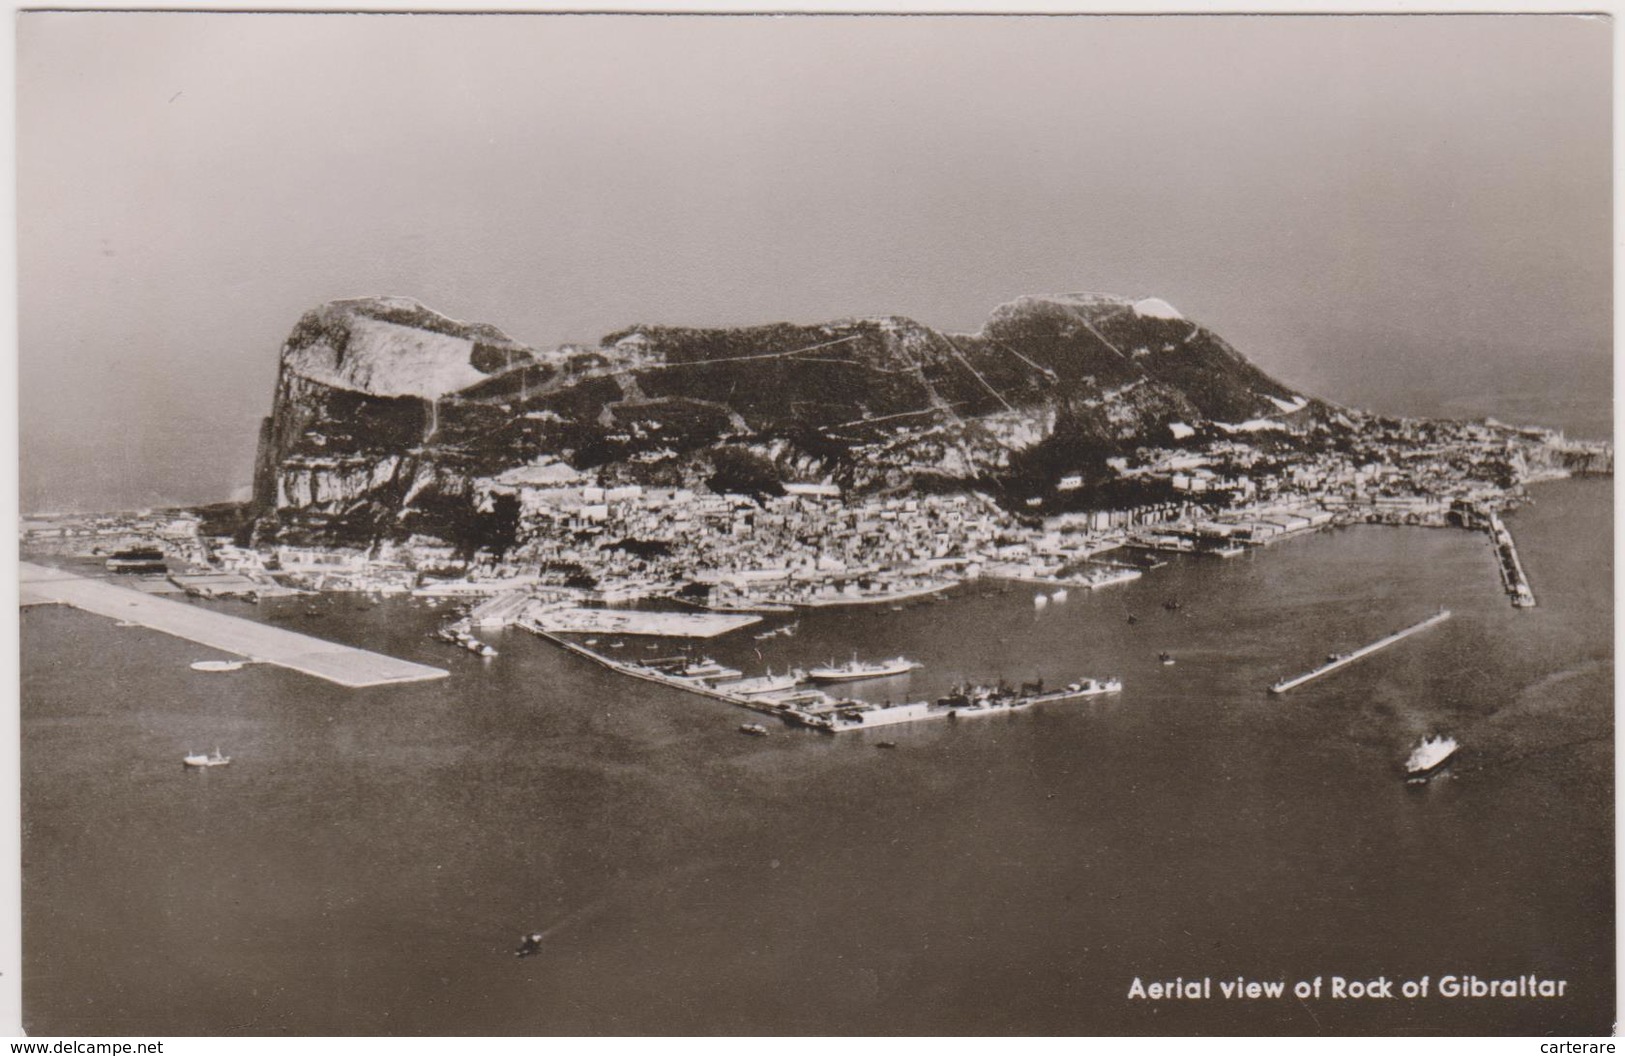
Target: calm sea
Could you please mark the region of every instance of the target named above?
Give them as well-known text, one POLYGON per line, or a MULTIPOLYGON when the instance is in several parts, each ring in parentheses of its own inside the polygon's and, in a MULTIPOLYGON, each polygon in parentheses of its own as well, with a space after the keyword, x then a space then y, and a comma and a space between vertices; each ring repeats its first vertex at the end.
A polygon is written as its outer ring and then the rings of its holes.
POLYGON ((1487 539, 1460 531, 1368 527, 1326 532, 1233 560, 1181 559, 1132 583, 1035 608, 1032 588, 975 584, 938 603, 806 613, 796 636, 757 641, 746 631, 708 644, 712 656, 751 669, 902 652, 927 665, 909 677, 864 687, 877 700, 938 694, 959 679, 1122 676, 1121 697, 833 737, 782 728, 759 740, 736 732, 747 712, 610 674, 518 630, 487 634, 502 656, 484 662, 426 638, 441 614, 419 604, 338 597, 277 606, 219 603, 224 610, 450 668, 447 682, 352 692, 273 667, 209 676, 187 669, 207 649, 68 609, 27 609, 22 624, 24 1000, 27 1029, 43 1034, 272 1034, 1609 1033, 1614 1020, 1612 486, 1608 480, 1550 483, 1509 520, 1541 606, 1518 612, 1504 599, 1487 539), (1444 976, 1529 974, 1569 981, 1564 999, 1223 1000, 1217 981, 1444 976), (1265 694, 1268 683, 1422 618, 1443 604, 1454 619, 1282 698, 1265 694), (1453 770, 1421 789, 1403 783, 1400 763, 1419 736, 1451 732, 1466 746, 1453 770), (1129 1001, 1132 980, 1214 979, 1212 1000, 1129 1001), (236 758, 228 769, 184 773, 181 754, 218 746, 236 758), (545 954, 517 961, 517 936, 545 930, 545 954))

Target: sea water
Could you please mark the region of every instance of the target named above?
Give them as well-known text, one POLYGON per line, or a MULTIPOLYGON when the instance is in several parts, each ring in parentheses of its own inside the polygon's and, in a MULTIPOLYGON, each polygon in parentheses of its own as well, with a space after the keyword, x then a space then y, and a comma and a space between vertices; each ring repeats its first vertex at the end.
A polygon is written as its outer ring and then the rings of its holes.
MULTIPOLYGON (((884 604, 779 616, 695 649, 748 672, 902 654, 926 665, 911 675, 849 687, 877 702, 938 696, 956 682, 1121 676, 1122 693, 964 721, 937 721, 834 736, 772 725, 769 738, 740 736, 741 708, 615 675, 520 630, 481 632, 502 654, 485 661, 427 637, 446 613, 418 602, 339 596, 215 608, 451 669, 448 681, 351 691, 270 666, 212 675, 188 669, 208 649, 69 609, 29 608, 21 621, 24 1021, 33 1034, 255 1034, 1608 1033, 1614 1020, 1612 490, 1609 479, 1536 485, 1535 502, 1507 518, 1540 606, 1520 612, 1502 594, 1488 537, 1459 530, 1359 527, 1317 533, 1232 559, 1181 557, 1139 579, 1034 609, 1034 587, 983 580, 897 612, 884 604), (1281 697, 1267 686, 1427 616, 1443 604, 1454 618, 1281 697), (1444 998, 1440 977, 1530 975, 1568 981, 1564 998, 1444 998), (1417 739, 1440 731, 1464 745, 1454 766, 1425 786, 1406 785, 1401 764, 1417 739), (1421 980, 1428 998, 1332 999, 1332 980, 1421 980), (1131 998, 1133 985, 1205 978, 1212 998, 1131 998), (1281 997, 1223 998, 1221 981, 1283 982, 1281 997), (231 766, 188 773, 181 756, 221 747, 231 766), (544 932, 540 955, 516 959, 518 937, 544 932), (795 636, 752 636, 799 619, 795 636), (1292 994, 1318 977, 1320 997, 1292 994)), ((618 657, 669 655, 630 637, 618 657)))

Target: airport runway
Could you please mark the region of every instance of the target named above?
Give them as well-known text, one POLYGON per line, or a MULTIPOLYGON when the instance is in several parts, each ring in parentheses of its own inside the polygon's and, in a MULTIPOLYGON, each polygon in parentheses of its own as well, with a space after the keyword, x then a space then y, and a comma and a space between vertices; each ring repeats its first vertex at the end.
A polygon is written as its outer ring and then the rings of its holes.
POLYGON ((114 619, 131 622, 245 658, 282 666, 350 687, 361 687, 420 681, 448 676, 449 671, 403 660, 144 593, 105 580, 88 578, 58 569, 22 562, 20 566, 21 604, 60 603, 114 619))

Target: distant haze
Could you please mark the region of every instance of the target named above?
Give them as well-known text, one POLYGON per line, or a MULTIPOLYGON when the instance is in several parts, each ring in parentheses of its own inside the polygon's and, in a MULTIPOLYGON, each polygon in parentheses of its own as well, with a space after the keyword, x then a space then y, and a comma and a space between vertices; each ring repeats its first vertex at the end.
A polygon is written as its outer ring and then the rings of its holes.
POLYGON ((1575 433, 1607 434, 1611 377, 1611 28, 1603 18, 1566 16, 1404 17, 881 18, 24 13, 17 17, 22 509, 121 507, 224 499, 249 483, 258 419, 269 410, 280 344, 303 311, 333 297, 407 295, 455 318, 490 322, 534 346, 589 340, 633 323, 738 324, 896 313, 939 327, 975 330, 993 306, 1023 294, 1097 290, 1164 298, 1287 383, 1330 399, 1397 413, 1517 414, 1558 407, 1575 433))

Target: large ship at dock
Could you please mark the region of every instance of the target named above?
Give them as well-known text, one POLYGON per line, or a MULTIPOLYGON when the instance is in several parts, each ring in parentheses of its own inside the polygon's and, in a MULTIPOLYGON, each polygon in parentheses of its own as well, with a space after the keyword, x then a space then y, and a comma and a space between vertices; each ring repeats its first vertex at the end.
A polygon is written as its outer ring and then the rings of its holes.
POLYGON ((1061 702, 1117 692, 1122 689, 1122 682, 1115 677, 1104 679, 1085 678, 1048 691, 1044 690, 1042 681, 1023 684, 1018 692, 1001 683, 995 686, 959 686, 935 703, 946 710, 949 718, 974 717, 1001 711, 1020 710, 1036 704, 1061 702))
POLYGON ((107 570, 119 573, 166 573, 168 569, 162 550, 156 547, 134 547, 117 551, 110 555, 105 562, 107 570))
POLYGON ((688 661, 670 665, 652 664, 650 666, 662 669, 672 677, 691 680, 708 685, 741 679, 743 675, 742 671, 721 664, 707 657, 703 657, 696 661, 688 661))
POLYGON ((860 661, 854 656, 850 661, 836 666, 833 661, 828 664, 811 668, 807 675, 813 682, 843 682, 882 678, 905 674, 924 665, 900 656, 889 660, 875 661, 860 661))
POLYGON ((736 681, 715 683, 713 687, 722 692, 742 696, 751 696, 788 691, 793 689, 805 679, 805 671, 793 670, 777 676, 770 671, 762 676, 751 678, 742 678, 736 681))
POLYGON ((1054 690, 1038 693, 1031 698, 1032 703, 1058 702, 1118 692, 1123 688, 1120 678, 1110 677, 1100 680, 1087 678, 1076 681, 1054 690))

